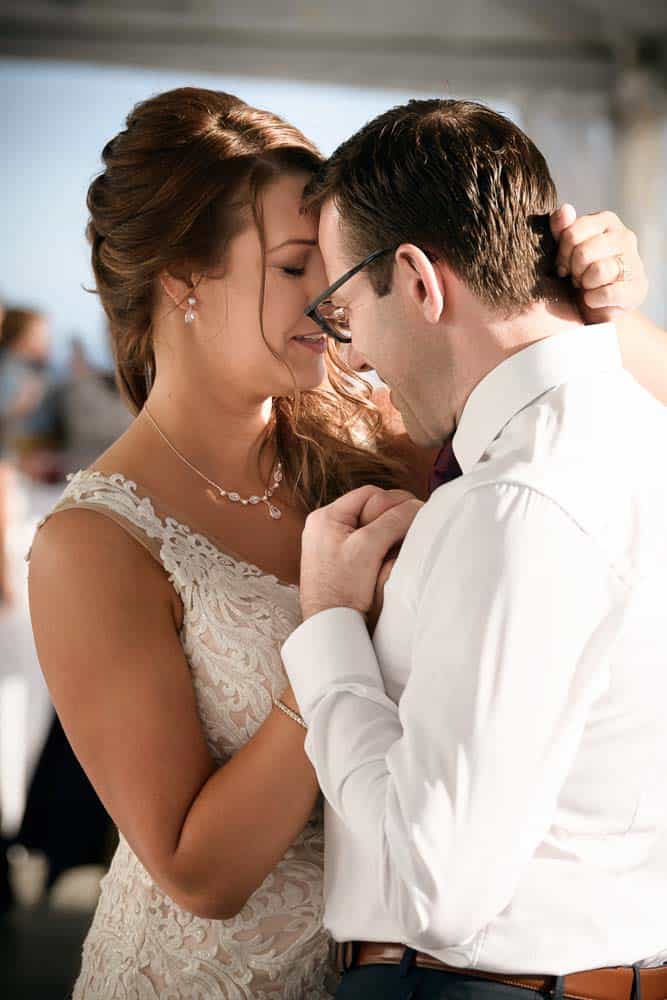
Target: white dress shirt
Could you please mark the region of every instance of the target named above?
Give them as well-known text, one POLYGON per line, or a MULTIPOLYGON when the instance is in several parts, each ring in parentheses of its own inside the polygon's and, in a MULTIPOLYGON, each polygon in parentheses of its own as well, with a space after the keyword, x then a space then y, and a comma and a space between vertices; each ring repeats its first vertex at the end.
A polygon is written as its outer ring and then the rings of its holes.
POLYGON ((465 407, 452 444, 464 476, 435 490, 412 524, 386 587, 384 607, 371 641, 363 616, 350 608, 329 609, 310 618, 290 636, 281 653, 308 728, 306 748, 326 797, 325 924, 335 938, 402 942, 454 965, 501 972, 553 974, 667 957, 667 411, 623 370, 614 326, 601 325, 554 335, 507 359, 476 386, 465 407))

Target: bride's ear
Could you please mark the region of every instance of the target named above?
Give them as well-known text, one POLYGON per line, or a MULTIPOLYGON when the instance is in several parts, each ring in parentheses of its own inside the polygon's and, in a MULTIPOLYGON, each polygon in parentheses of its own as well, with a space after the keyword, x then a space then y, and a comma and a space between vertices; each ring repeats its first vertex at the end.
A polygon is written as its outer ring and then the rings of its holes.
POLYGON ((162 271, 159 276, 160 284, 165 294, 173 303, 178 308, 186 309, 188 296, 191 290, 187 282, 179 278, 167 271, 162 271))
POLYGON ((399 284, 401 292, 418 308, 427 323, 436 324, 441 320, 446 300, 446 291, 444 279, 440 269, 431 261, 421 249, 411 244, 403 244, 398 247, 395 257, 395 279, 399 284))

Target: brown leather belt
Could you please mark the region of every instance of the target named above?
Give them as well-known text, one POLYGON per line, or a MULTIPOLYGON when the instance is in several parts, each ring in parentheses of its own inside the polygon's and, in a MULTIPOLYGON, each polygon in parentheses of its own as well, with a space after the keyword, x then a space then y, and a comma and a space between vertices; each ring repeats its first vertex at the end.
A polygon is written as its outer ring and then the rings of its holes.
MULTIPOLYGON (((628 966, 593 969, 564 976, 562 996, 576 1000, 631 1000, 634 993, 634 969, 628 966)), ((405 951, 405 945, 380 942, 357 941, 336 943, 335 950, 336 967, 340 973, 360 966, 376 964, 401 964, 405 951)), ((556 985, 557 977, 553 975, 533 976, 493 973, 450 966, 423 952, 416 952, 412 962, 416 967, 431 969, 463 976, 520 987, 549 995, 556 985)), ((641 1000, 667 1000, 667 965, 662 967, 641 969, 639 973, 641 1000)))

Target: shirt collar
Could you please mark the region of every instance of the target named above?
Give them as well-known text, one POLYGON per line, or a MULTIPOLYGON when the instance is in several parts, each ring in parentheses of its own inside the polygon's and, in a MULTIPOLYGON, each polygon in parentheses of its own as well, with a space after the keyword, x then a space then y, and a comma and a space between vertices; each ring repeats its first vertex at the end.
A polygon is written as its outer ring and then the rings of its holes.
POLYGON ((523 349, 505 360, 482 379, 473 390, 466 402, 452 442, 455 455, 464 473, 469 472, 478 462, 488 447, 514 415, 547 391, 570 380, 573 376, 598 373, 623 367, 614 323, 603 323, 568 331, 550 336, 523 349))

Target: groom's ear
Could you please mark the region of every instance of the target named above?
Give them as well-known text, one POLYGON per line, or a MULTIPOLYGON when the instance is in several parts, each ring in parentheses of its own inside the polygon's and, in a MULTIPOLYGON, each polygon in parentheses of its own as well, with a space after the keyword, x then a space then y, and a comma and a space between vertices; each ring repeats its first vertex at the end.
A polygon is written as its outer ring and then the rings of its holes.
POLYGON ((403 295, 417 307, 426 322, 433 324, 440 322, 446 304, 446 288, 442 271, 426 255, 421 249, 412 244, 401 244, 395 252, 395 275, 394 279, 403 295))

